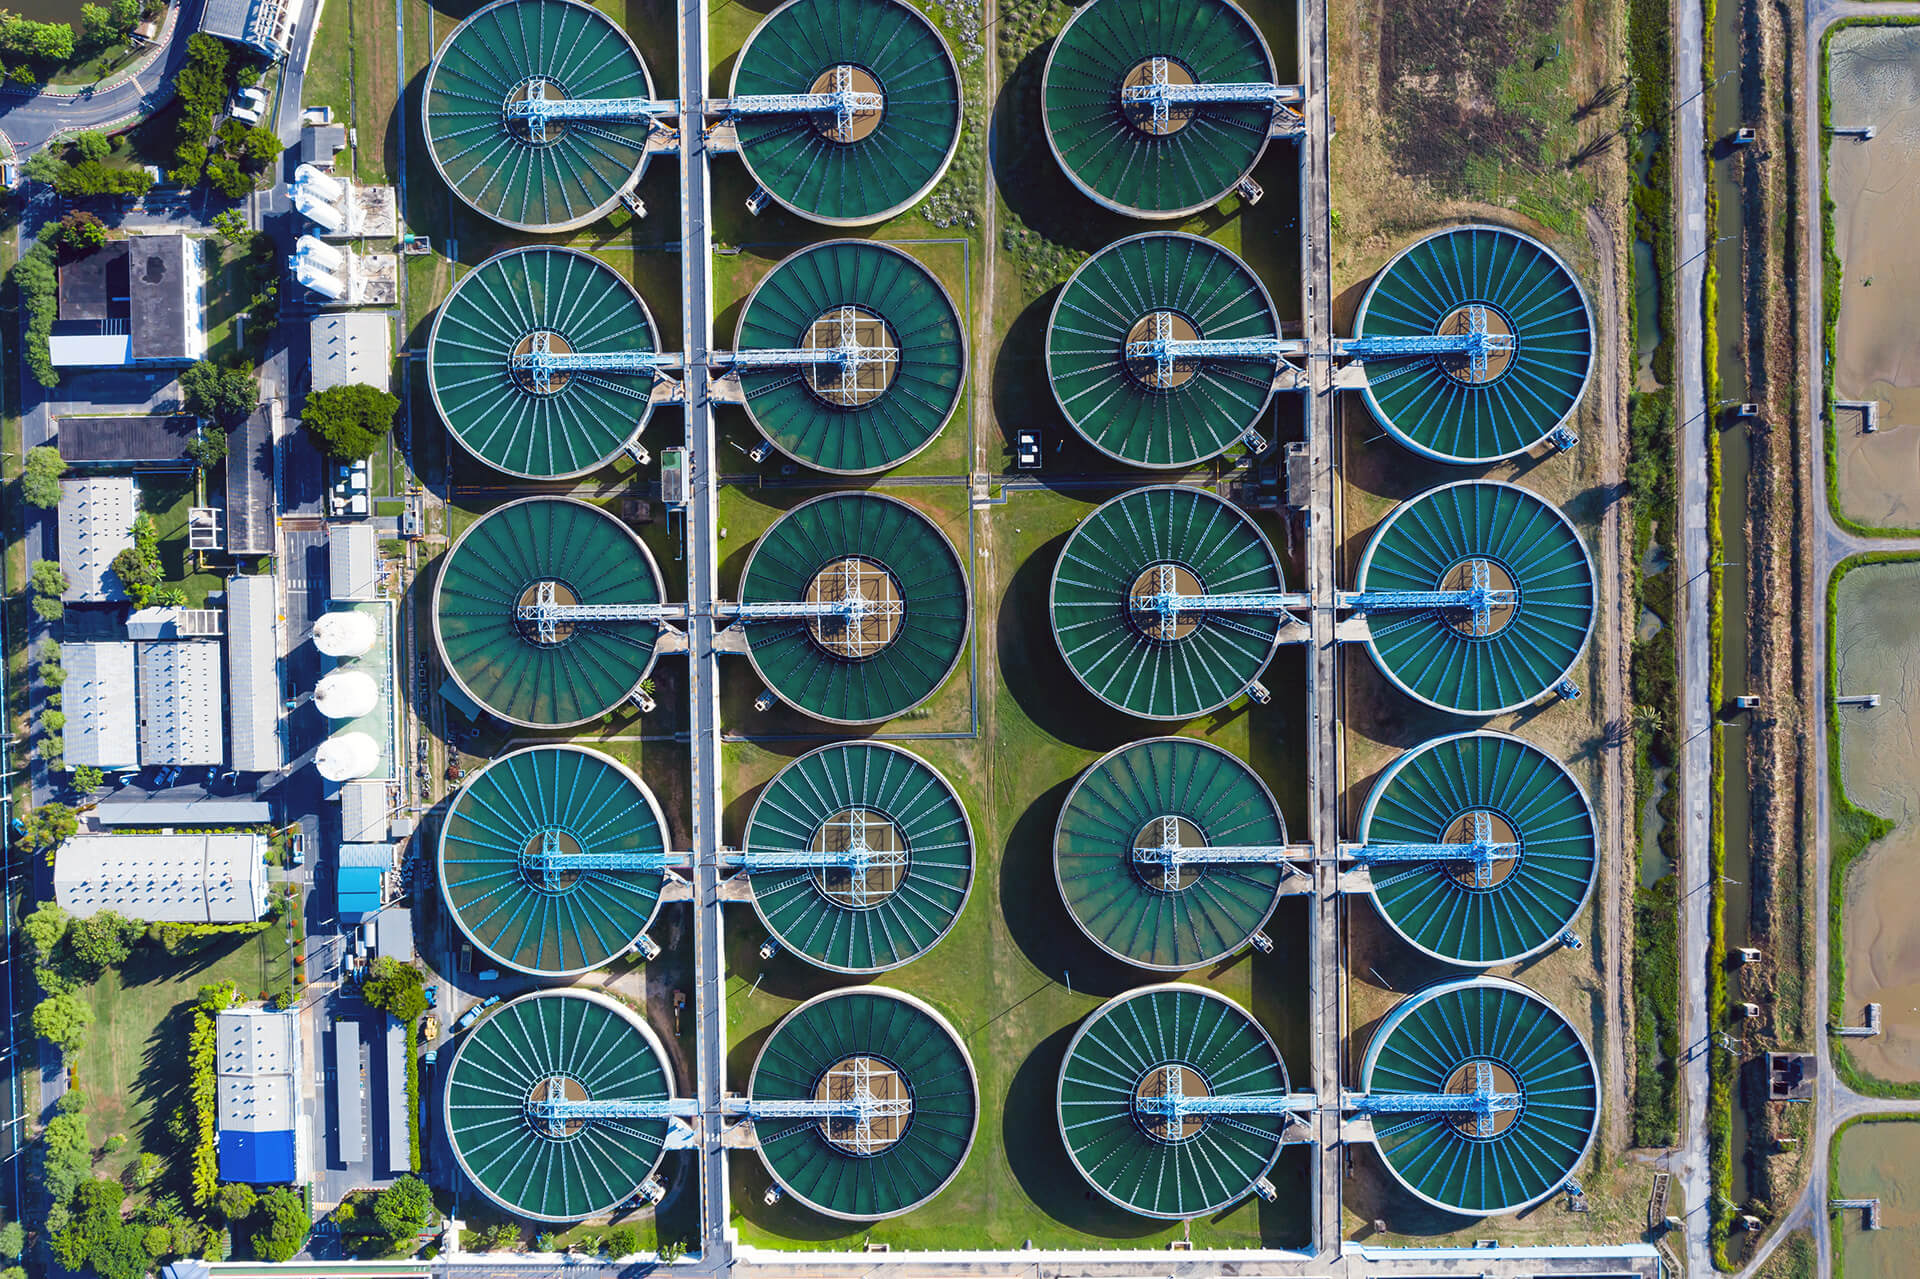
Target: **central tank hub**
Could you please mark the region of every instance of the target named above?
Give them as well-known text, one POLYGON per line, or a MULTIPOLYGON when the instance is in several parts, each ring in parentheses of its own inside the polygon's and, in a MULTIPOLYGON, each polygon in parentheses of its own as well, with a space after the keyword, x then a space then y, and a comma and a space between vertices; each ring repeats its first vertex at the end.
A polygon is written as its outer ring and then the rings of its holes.
MULTIPOLYGON (((1515 1094, 1521 1092, 1520 1081, 1506 1065, 1490 1058, 1473 1058, 1460 1063, 1449 1075, 1441 1091, 1451 1095, 1468 1094, 1483 1086, 1492 1094, 1515 1094)), ((1463 1136, 1482 1140, 1501 1136, 1520 1118, 1521 1108, 1493 1112, 1484 1116, 1470 1112, 1453 1112, 1446 1116, 1452 1127, 1463 1136)))
POLYGON ((814 575, 802 596, 807 603, 830 602, 846 604, 846 611, 821 615, 809 619, 809 629, 816 644, 831 654, 849 660, 863 660, 879 654, 897 638, 904 619, 904 596, 898 581, 885 566, 861 556, 848 556, 829 562, 814 575))
MULTIPOLYGON (((1456 816, 1443 833, 1442 842, 1450 844, 1470 844, 1483 837, 1490 843, 1516 846, 1519 842, 1516 832, 1506 817, 1490 810, 1470 809, 1456 816)), ((1446 873, 1464 888, 1488 889, 1500 886, 1514 873, 1519 863, 1519 853, 1516 849, 1497 856, 1485 865, 1478 861, 1458 861, 1446 865, 1446 873)))
POLYGON ((892 1064, 877 1056, 860 1054, 842 1058, 829 1067, 816 1084, 813 1097, 816 1102, 843 1103, 851 1107, 846 1113, 824 1117, 819 1122, 820 1135, 833 1147, 856 1157, 873 1157, 893 1147, 905 1134, 912 1120, 913 1100, 908 1081, 892 1064))
POLYGON ((567 583, 555 578, 543 578, 527 584, 516 598, 514 613, 515 624, 522 638, 529 643, 542 648, 560 647, 573 636, 575 622, 555 617, 541 618, 539 612, 543 606, 570 607, 581 603, 579 594, 567 583))
POLYGON ((898 827, 882 813, 864 807, 849 807, 832 814, 817 830, 809 847, 815 853, 854 854, 844 864, 818 867, 813 875, 818 892, 837 905, 854 909, 872 909, 897 892, 907 872, 907 845, 898 827))
MULTIPOLYGON (((1468 557, 1448 567, 1435 588, 1443 592, 1467 592, 1479 585, 1492 592, 1517 592, 1516 583, 1510 571, 1497 561, 1483 557, 1468 557)), ((1517 615, 1517 604, 1504 601, 1480 610, 1469 608, 1449 608, 1442 611, 1448 622, 1458 634, 1471 638, 1489 638, 1502 632, 1517 615)))
POLYGON ((814 363, 805 366, 804 375, 810 389, 819 398, 838 407, 860 407, 880 397, 892 384, 899 370, 900 354, 898 339, 882 317, 867 308, 851 305, 831 307, 810 324, 803 345, 808 350, 831 350, 847 347, 857 348, 862 355, 858 363, 814 363))
POLYGON ((1205 1125, 1204 1117, 1197 1114, 1171 1114, 1162 1099, 1175 1096, 1190 1099, 1204 1098, 1211 1095, 1207 1080, 1197 1069, 1177 1062, 1168 1062, 1151 1067, 1137 1083, 1133 1093, 1132 1108, 1135 1121, 1150 1138, 1168 1144, 1184 1141, 1198 1134, 1205 1125))
POLYGON ((822 136, 835 143, 850 144, 866 139, 878 129, 884 116, 884 91, 872 73, 863 67, 851 64, 837 64, 822 71, 807 91, 811 94, 831 94, 844 87, 854 92, 881 95, 881 108, 855 111, 844 129, 836 112, 823 113, 818 117, 816 126, 822 136))
POLYGON ((536 329, 528 332, 519 339, 509 356, 509 375, 520 389, 529 394, 540 396, 554 395, 565 389, 571 377, 570 372, 541 368, 541 362, 545 357, 571 355, 574 349, 563 335, 551 329, 536 329))
POLYGON ((1136 343, 1152 342, 1162 331, 1171 341, 1196 341, 1202 335, 1191 319, 1180 313, 1168 310, 1155 310, 1141 316, 1128 331, 1123 346, 1123 360, 1128 373, 1141 383, 1155 390, 1171 390, 1184 385, 1198 374, 1199 362, 1195 360, 1175 360, 1169 367, 1152 358, 1125 356, 1126 347, 1136 343))
POLYGON ((1171 642, 1186 638, 1200 625, 1203 616, 1195 610, 1172 610, 1166 603, 1166 597, 1189 597, 1205 595, 1204 584, 1194 571, 1186 565, 1172 562, 1150 564, 1138 574, 1129 588, 1127 599, 1128 615, 1134 626, 1148 638, 1162 642, 1171 642))
POLYGON ((1193 885, 1200 877, 1200 868, 1194 864, 1169 863, 1168 852, 1179 849, 1207 847, 1204 831, 1191 819, 1181 816, 1166 815, 1152 818, 1137 833, 1132 844, 1132 865, 1137 876, 1152 890, 1162 892, 1180 892, 1193 885))
POLYGON ((525 1104, 528 1123, 537 1135, 555 1141, 569 1140, 585 1129, 586 1121, 582 1117, 554 1115, 543 1110, 552 1103, 584 1102, 590 1099, 586 1086, 573 1075, 557 1072, 540 1077, 530 1088, 525 1104))
POLYGON ((1477 313, 1488 337, 1502 341, 1505 349, 1488 350, 1484 372, 1476 374, 1470 355, 1463 353, 1452 353, 1436 357, 1440 369, 1455 381, 1471 385, 1487 385, 1497 380, 1507 372, 1516 356, 1515 328, 1511 319, 1497 308, 1483 303, 1466 303, 1458 306, 1443 316, 1435 331, 1437 336, 1463 336, 1473 331, 1477 313))
MULTIPOLYGON (((1169 136, 1183 130, 1195 117, 1198 107, 1192 104, 1171 104, 1163 121, 1156 121, 1151 104, 1143 102, 1130 103, 1122 102, 1122 113, 1133 128, 1151 136, 1169 136)), ((1150 57, 1139 61, 1128 70, 1121 80, 1121 89, 1147 86, 1155 83, 1154 58, 1150 57)), ((1176 85, 1191 85, 1197 82, 1193 71, 1178 59, 1165 57, 1165 83, 1176 85)))

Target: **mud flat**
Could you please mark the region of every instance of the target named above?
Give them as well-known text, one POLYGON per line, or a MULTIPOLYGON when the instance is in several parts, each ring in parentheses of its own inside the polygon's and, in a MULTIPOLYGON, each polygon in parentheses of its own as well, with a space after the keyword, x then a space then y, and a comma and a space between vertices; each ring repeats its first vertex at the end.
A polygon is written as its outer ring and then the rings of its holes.
POLYGON ((1847 884, 1843 914, 1847 1018, 1857 1022, 1867 1001, 1883 1004, 1883 1031, 1881 1036, 1847 1041, 1856 1062, 1874 1076, 1893 1081, 1920 1081, 1920 944, 1920 911, 1913 910, 1913 885, 1920 874, 1920 722, 1914 716, 1920 709, 1920 562, 1864 565, 1851 571, 1839 585, 1834 622, 1840 694, 1879 693, 1878 708, 1841 708, 1841 774, 1850 800, 1893 821, 1895 828, 1857 863, 1847 884))
POLYGON ((1920 527, 1920 328, 1912 323, 1913 299, 1920 290, 1920 254, 1913 253, 1913 212, 1920 202, 1920 29, 1909 27, 1862 27, 1841 30, 1831 39, 1827 71, 1834 128, 1873 125, 1876 137, 1869 141, 1834 135, 1827 143, 1836 248, 1844 265, 1842 299, 1835 342, 1835 399, 1878 402, 1878 431, 1867 435, 1858 412, 1839 414, 1836 430, 1840 497, 1842 511, 1862 524, 1891 527, 1920 527))
POLYGON ((1832 1194, 1837 1198, 1880 1198, 1880 1230, 1865 1231, 1863 1211, 1847 1209, 1836 1228, 1845 1266, 1835 1264, 1834 1273, 1847 1279, 1904 1279, 1914 1273, 1913 1258, 1920 1245, 1920 1184, 1910 1174, 1920 1161, 1920 1122, 1854 1123, 1839 1139, 1838 1178, 1832 1194))

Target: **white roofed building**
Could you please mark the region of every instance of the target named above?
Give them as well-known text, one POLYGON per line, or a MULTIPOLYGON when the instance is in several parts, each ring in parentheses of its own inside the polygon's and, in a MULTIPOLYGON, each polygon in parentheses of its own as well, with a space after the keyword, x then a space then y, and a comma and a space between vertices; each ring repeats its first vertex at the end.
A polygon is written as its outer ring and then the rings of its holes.
POLYGON ((264 835, 236 833, 228 834, 75 835, 56 852, 54 872, 56 902, 74 916, 85 917, 107 909, 129 918, 151 922, 230 923, 258 920, 269 906, 264 835))
POLYGON ((109 568, 121 550, 134 547, 132 529, 138 510, 136 482, 126 475, 62 479, 58 512, 59 534, 59 563, 68 583, 63 599, 68 602, 118 602, 126 598, 122 585, 109 568))
POLYGON ((128 641, 70 641, 62 646, 62 663, 68 675, 63 688, 63 708, 67 717, 65 759, 70 766, 86 765, 109 770, 135 767, 139 763, 135 687, 135 645, 128 641))
POLYGON ((225 760, 221 645, 217 640, 198 639, 150 642, 136 644, 140 759, 143 765, 219 765, 225 760))
POLYGON ((292 1184, 306 1177, 298 1087, 301 1070, 301 1043, 296 1014, 255 1006, 219 1011, 215 1023, 219 1171, 222 1180, 264 1184, 292 1184))
POLYGON ((229 691, 228 708, 231 767, 242 772, 274 772, 286 763, 279 729, 281 697, 276 634, 277 602, 275 578, 268 576, 231 576, 226 597, 228 617, 227 666, 229 691))

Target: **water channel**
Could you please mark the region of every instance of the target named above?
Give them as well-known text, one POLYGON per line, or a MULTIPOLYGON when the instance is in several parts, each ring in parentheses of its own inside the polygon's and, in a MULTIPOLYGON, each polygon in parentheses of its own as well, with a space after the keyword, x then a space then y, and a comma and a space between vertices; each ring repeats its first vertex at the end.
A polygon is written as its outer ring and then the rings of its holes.
MULTIPOLYGON (((1743 74, 1725 75, 1712 87, 1711 174, 1716 202, 1715 243, 1709 246, 1717 273, 1716 313, 1710 317, 1716 336, 1719 404, 1709 406, 1707 429, 1718 430, 1721 456, 1720 534, 1723 601, 1721 655, 1723 675, 1722 705, 1715 708, 1724 769, 1722 794, 1725 846, 1723 917, 1727 951, 1750 944, 1752 933, 1750 789, 1748 784, 1746 719, 1743 713, 1721 714, 1749 690, 1748 596, 1746 531, 1750 451, 1745 431, 1729 409, 1747 394, 1744 337, 1742 160, 1729 139, 1740 124, 1743 74)), ((1740 67, 1742 4, 1717 5, 1714 37, 1715 61, 1723 70, 1740 67)), ((1751 1192, 1747 1166, 1748 1132, 1744 1107, 1737 1098, 1733 1110, 1732 1198, 1743 1204, 1751 1192)))

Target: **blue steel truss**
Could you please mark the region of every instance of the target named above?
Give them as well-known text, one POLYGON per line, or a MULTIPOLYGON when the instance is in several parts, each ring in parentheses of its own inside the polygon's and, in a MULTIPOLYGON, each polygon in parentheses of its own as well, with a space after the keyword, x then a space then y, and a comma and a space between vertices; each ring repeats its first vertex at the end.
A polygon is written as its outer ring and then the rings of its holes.
POLYGON ((1136 1113, 1152 1118, 1177 1134, 1188 1119, 1212 1116, 1241 1116, 1285 1114, 1303 1116, 1314 1113, 1317 1108, 1317 1098, 1313 1093, 1188 1095, 1184 1094, 1184 1067, 1176 1063, 1164 1067, 1164 1091, 1156 1095, 1135 1096, 1133 1103, 1136 1113))
POLYGON ((687 858, 669 853, 651 853, 635 851, 597 852, 567 852, 562 838, 573 838, 570 833, 558 827, 547 827, 538 832, 538 844, 521 851, 518 861, 524 872, 542 882, 565 872, 600 871, 617 872, 643 870, 663 871, 677 865, 685 865, 687 858))
POLYGON ((1156 629, 1163 638, 1172 638, 1182 614, 1231 613, 1256 614, 1279 614, 1310 606, 1310 596, 1296 593, 1256 593, 1188 595, 1177 592, 1177 568, 1171 564, 1158 565, 1155 593, 1133 596, 1128 606, 1136 612, 1148 612, 1154 615, 1156 629))
POLYGON ((1177 339, 1173 337, 1171 312, 1160 311, 1153 313, 1153 337, 1126 343, 1124 354, 1129 362, 1153 362, 1157 381, 1164 385, 1172 382, 1178 362, 1207 359, 1264 361, 1277 365, 1285 355, 1303 353, 1307 347, 1303 341, 1274 338, 1208 339, 1177 339))
POLYGON ((556 377, 579 373, 651 373, 657 376, 683 364, 679 354, 648 350, 597 352, 557 352, 552 349, 553 332, 539 328, 528 335, 528 350, 510 355, 509 366, 512 371, 527 378, 536 394, 552 394, 556 377))
POLYGON ((537 583, 535 600, 515 606, 515 620, 532 624, 537 642, 550 646, 559 644, 559 629, 563 625, 597 622, 631 622, 662 623, 676 616, 682 607, 659 603, 641 603, 610 605, 559 604, 555 584, 551 579, 537 583))
POLYGON ((537 75, 528 81, 526 97, 507 102, 506 119, 524 123, 530 140, 541 144, 549 140, 548 123, 569 120, 647 120, 679 114, 679 105, 676 101, 639 98, 583 98, 547 97, 550 81, 537 75))
POLYGON ((768 368, 830 365, 837 368, 840 385, 821 387, 821 391, 847 394, 861 390, 858 377, 864 369, 897 365, 900 357, 898 348, 890 345, 868 346, 859 341, 857 326, 865 317, 857 307, 843 305, 822 320, 830 320, 838 325, 837 341, 831 346, 788 348, 742 349, 729 354, 715 353, 715 362, 732 364, 737 368, 768 368))
POLYGON ((1471 616, 1471 634, 1483 637, 1491 633, 1493 609, 1501 607, 1518 607, 1520 593, 1514 589, 1494 589, 1491 585, 1491 562, 1483 558, 1473 558, 1466 561, 1469 578, 1468 589, 1449 591, 1374 591, 1341 593, 1340 603, 1358 612, 1393 611, 1463 610, 1471 616))
POLYGON ((1459 1093, 1382 1093, 1349 1094, 1347 1105, 1362 1114, 1435 1114, 1468 1116, 1474 1120, 1474 1136, 1491 1137, 1498 1134, 1497 1115, 1519 1111, 1524 1103, 1524 1094, 1493 1091, 1493 1064, 1485 1059, 1476 1059, 1469 1063, 1473 1072, 1473 1088, 1459 1093))
POLYGON ((726 860, 748 874, 816 870, 842 870, 848 873, 848 884, 835 892, 857 908, 872 904, 875 898, 874 887, 868 878, 870 874, 903 871, 909 858, 906 850, 873 848, 867 835, 868 809, 854 807, 833 821, 845 834, 847 846, 839 849, 751 850, 728 854, 726 860))
POLYGON ((1512 334, 1488 332, 1487 309, 1483 303, 1468 304, 1468 322, 1466 331, 1458 334, 1379 336, 1347 339, 1335 342, 1337 353, 1364 361, 1369 358, 1393 358, 1424 355, 1468 355, 1473 381, 1485 381, 1488 375, 1490 355, 1512 353, 1517 347, 1512 334))
POLYGON ((858 91, 853 88, 852 69, 848 64, 834 66, 834 90, 823 93, 762 95, 742 95, 728 100, 727 111, 730 116, 782 114, 834 115, 837 131, 845 141, 851 133, 857 114, 881 111, 884 106, 884 96, 878 92, 858 91))
POLYGON ((1468 814, 1473 836, 1466 842, 1443 843, 1384 843, 1356 845, 1345 851, 1356 860, 1368 864, 1378 864, 1442 862, 1470 865, 1473 869, 1475 886, 1484 888, 1494 886, 1493 871, 1497 863, 1518 858, 1521 846, 1516 842, 1495 841, 1492 836, 1492 815, 1484 810, 1474 810, 1468 814))
POLYGON ((695 1117, 701 1113, 698 1101, 690 1098, 615 1099, 606 1100, 571 1099, 566 1096, 564 1078, 555 1074, 547 1079, 542 1089, 526 1102, 527 1118, 537 1130, 556 1135, 574 1123, 619 1121, 623 1119, 654 1120, 695 1117))
POLYGON ((1266 105, 1278 112, 1286 106, 1303 100, 1303 87, 1296 85, 1276 85, 1262 82, 1174 83, 1169 80, 1170 64, 1165 56, 1155 56, 1150 60, 1148 80, 1144 83, 1122 87, 1122 102, 1129 106, 1150 106, 1153 132, 1167 132, 1171 109, 1177 106, 1193 106, 1213 103, 1266 105))

